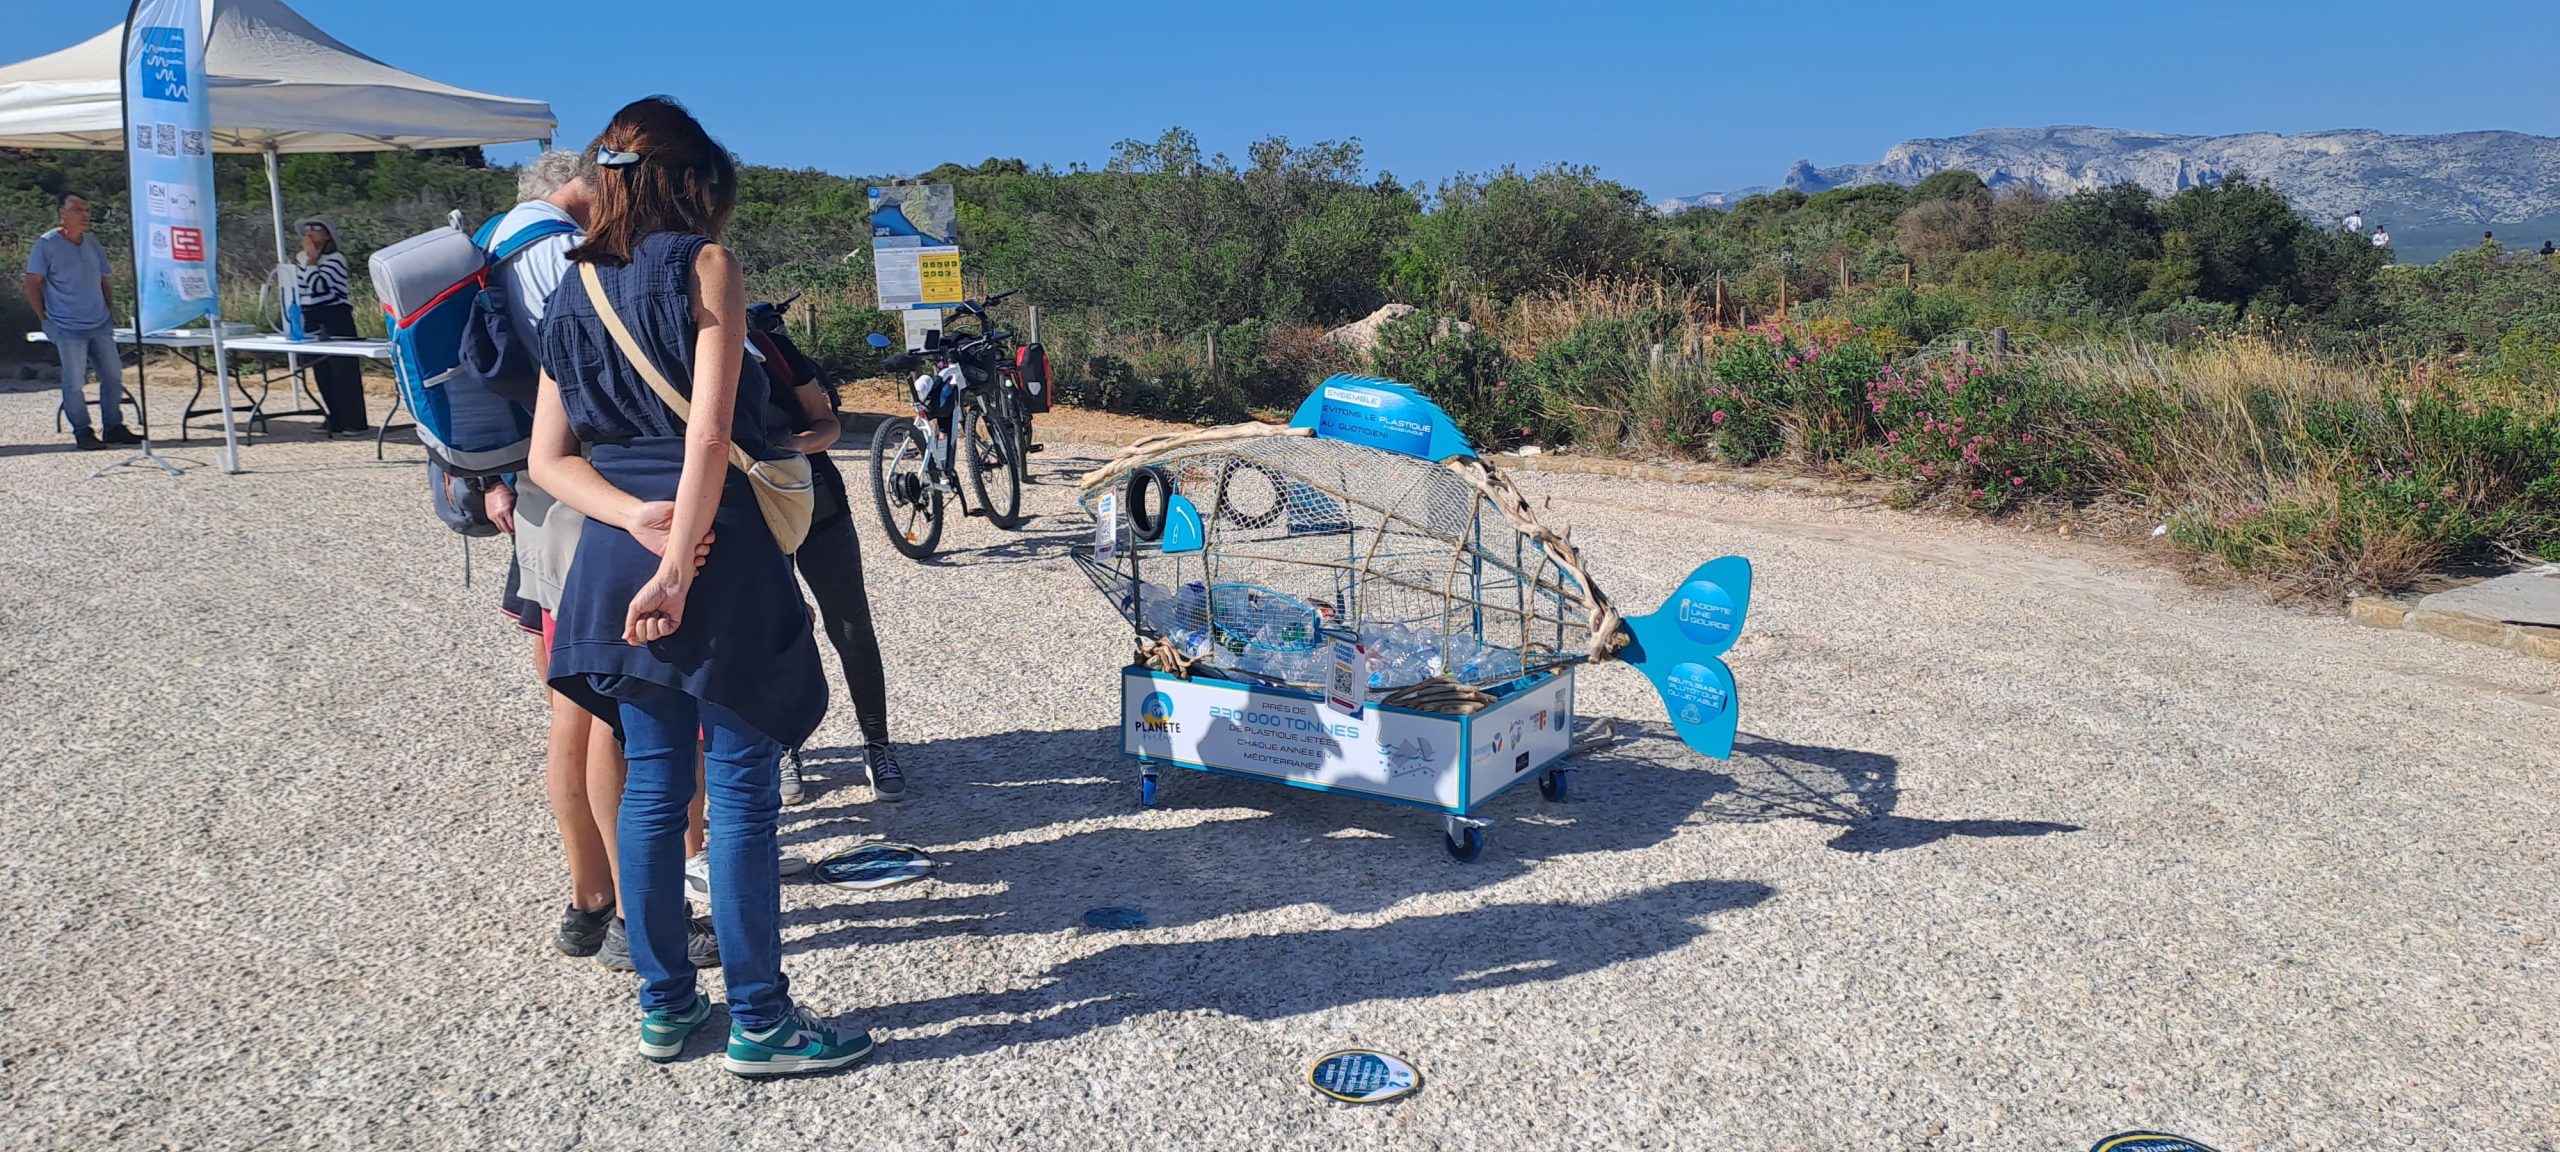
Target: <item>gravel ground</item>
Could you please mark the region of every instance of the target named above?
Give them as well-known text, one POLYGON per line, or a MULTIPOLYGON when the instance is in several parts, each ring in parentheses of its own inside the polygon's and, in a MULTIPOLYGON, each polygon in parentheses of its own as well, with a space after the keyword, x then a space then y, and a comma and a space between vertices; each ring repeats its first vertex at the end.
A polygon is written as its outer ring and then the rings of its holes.
POLYGON ((1485 858, 1454 865, 1424 813, 1196 774, 1169 777, 1165 807, 1141 811, 1113 738, 1119 624, 1061 556, 1076 525, 1058 479, 1100 446, 1053 445, 1028 531, 959 525, 940 564, 908 563, 863 532, 915 798, 884 807, 851 781, 849 705, 820 729, 831 787, 784 819, 786 843, 814 855, 887 834, 931 847, 939 878, 878 894, 789 887, 784 934, 796 993, 882 1038, 875 1062, 833 1078, 749 1085, 722 1073, 707 1042, 665 1069, 635 1058, 630 981, 547 950, 565 886, 539 779, 540 717, 527 646, 494 612, 502 553, 483 545, 476 588, 462 585, 460 545, 426 511, 416 456, 286 433, 248 447, 249 475, 219 476, 205 440, 172 449, 182 480, 62 450, 42 389, 0 393, 0 773, 1 859, 0 1146, 76 1148, 478 1147, 2080 1148, 2107 1131, 2156 1125, 2236 1151, 2285 1149, 2552 1149, 2560 1129, 2553 665, 2193 590, 2125 549, 1787 496, 1525 475, 1630 610, 1647 610, 1695 562, 1730 550, 1758 565, 1755 613, 1735 653, 1747 734, 1730 763, 1687 755, 1632 672, 1589 670, 1582 711, 1628 719, 1636 738, 1591 758, 1565 806, 1520 789, 1496 804, 1485 858), (1326 1104, 1298 1082, 1309 1057, 1348 1044, 1402 1053, 1429 1077, 1418 1096, 1372 1109, 1326 1104), (1143 908, 1150 928, 1097 934, 1078 918, 1100 904, 1143 908))

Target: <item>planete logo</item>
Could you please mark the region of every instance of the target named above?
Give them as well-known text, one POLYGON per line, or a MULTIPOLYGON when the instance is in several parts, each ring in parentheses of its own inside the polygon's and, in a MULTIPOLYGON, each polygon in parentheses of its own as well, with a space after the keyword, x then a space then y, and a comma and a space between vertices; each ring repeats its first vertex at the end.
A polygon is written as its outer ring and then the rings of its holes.
POLYGON ((1170 735, 1179 734, 1182 728, 1174 719, 1175 709, 1170 697, 1162 692, 1151 692, 1142 699, 1134 727, 1139 733, 1170 735))

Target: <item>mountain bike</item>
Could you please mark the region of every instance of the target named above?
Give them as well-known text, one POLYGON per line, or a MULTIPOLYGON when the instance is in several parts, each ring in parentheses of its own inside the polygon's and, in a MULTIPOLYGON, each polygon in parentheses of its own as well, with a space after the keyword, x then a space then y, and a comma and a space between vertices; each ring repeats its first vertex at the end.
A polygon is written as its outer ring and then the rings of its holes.
MULTIPOLYGON (((978 330, 929 333, 924 352, 891 357, 887 367, 900 372, 931 362, 935 370, 916 377, 912 386, 916 407, 912 420, 886 420, 875 433, 872 446, 872 478, 876 505, 894 547, 909 558, 922 559, 935 553, 944 528, 946 499, 960 503, 964 515, 981 515, 1008 531, 1022 526, 1021 493, 1030 451, 1030 418, 1010 349, 1012 334, 995 328, 985 309, 1015 294, 1010 292, 958 305, 956 321, 977 320, 978 330), (977 499, 974 508, 961 490, 961 473, 977 499)), ((889 348, 889 338, 876 332, 867 339, 874 348, 889 348)))

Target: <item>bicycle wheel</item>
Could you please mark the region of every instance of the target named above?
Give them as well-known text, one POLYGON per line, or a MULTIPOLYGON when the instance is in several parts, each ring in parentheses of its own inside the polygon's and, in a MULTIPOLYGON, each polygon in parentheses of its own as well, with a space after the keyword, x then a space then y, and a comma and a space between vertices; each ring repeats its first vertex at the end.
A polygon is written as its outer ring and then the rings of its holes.
POLYGON ((1016 529, 1025 521, 1021 514, 1021 466, 1015 451, 1016 439, 1010 421, 1003 417, 1001 401, 974 394, 965 400, 961 414, 963 449, 970 482, 981 507, 998 528, 1016 529))
POLYGON ((1019 463, 1025 485, 1035 483, 1030 472, 1032 415, 1028 403, 1018 388, 1008 393, 1008 406, 1012 416, 1012 423, 1015 434, 1015 458, 1019 463))
POLYGON ((923 559, 935 553, 943 527, 944 506, 941 492, 934 490, 926 473, 928 457, 925 438, 910 419, 894 416, 880 424, 873 438, 871 458, 872 484, 876 507, 893 546, 908 558, 923 559))

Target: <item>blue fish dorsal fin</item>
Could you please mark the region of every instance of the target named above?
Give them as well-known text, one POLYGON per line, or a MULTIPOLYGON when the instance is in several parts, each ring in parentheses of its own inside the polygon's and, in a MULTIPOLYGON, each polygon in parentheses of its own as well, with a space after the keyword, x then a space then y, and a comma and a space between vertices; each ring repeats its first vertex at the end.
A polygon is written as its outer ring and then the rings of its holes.
POLYGON ((1656 613, 1624 620, 1632 640, 1619 654, 1621 659, 1651 680, 1682 740, 1694 750, 1718 759, 1729 758, 1738 730, 1739 699, 1732 673, 1719 657, 1733 646, 1745 621, 1751 589, 1751 566, 1741 557, 1724 557, 1696 568, 1656 613))
POLYGON ((1200 551, 1205 545, 1205 527, 1198 509, 1186 496, 1176 494, 1169 497, 1166 504, 1165 521, 1160 546, 1163 554, 1180 554, 1200 551))
POLYGON ((1354 444, 1435 462, 1477 454, 1474 448, 1444 410, 1408 386, 1378 377, 1336 374, 1314 389, 1293 416, 1290 427, 1311 429, 1318 438, 1354 444))

